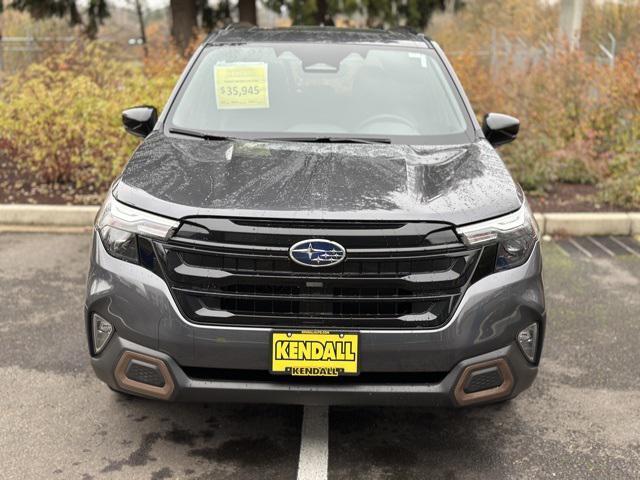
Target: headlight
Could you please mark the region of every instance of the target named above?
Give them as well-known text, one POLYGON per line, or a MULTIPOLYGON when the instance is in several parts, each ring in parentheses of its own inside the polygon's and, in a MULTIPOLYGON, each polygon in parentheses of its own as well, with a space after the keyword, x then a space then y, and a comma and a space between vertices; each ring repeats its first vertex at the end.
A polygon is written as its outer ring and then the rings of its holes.
POLYGON ((474 246, 498 241, 498 246, 495 269, 497 271, 508 269, 521 265, 527 260, 538 238, 539 229, 526 200, 519 210, 511 214, 491 220, 458 228, 457 232, 467 246, 474 246))
POLYGON ((177 221, 149 213, 130 207, 119 202, 109 193, 96 218, 96 228, 108 253, 117 258, 138 264, 138 246, 137 235, 148 237, 162 239, 167 239, 170 235, 179 225, 177 221))

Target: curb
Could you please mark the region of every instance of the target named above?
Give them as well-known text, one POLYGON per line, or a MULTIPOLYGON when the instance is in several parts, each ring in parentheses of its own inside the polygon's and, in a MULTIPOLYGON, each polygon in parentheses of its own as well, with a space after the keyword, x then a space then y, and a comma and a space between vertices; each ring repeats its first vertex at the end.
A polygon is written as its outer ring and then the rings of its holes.
POLYGON ((62 227, 91 227, 100 206, 82 206, 48 205, 10 204, 0 205, 0 225, 23 226, 62 227))
POLYGON ((595 236, 616 235, 625 236, 629 235, 640 234, 640 224, 636 225, 636 230, 634 233, 633 226, 632 215, 640 216, 640 214, 618 213, 548 213, 544 215, 545 223, 544 234, 551 235, 574 236, 595 236))
MULTIPOLYGON (((100 206, 33 205, 21 204, 6 204, 0 206, 0 231, 48 231, 52 229, 79 228, 91 228, 100 206)), ((566 236, 612 235, 631 236, 640 235, 640 212, 628 213, 614 213, 534 213, 542 234, 566 236)))

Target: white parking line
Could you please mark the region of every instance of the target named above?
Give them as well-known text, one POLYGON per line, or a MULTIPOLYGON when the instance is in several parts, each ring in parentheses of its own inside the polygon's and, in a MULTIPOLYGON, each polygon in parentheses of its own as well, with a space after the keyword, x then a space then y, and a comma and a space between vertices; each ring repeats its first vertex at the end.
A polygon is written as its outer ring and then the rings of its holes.
POLYGON ((556 242, 556 246, 565 256, 570 257, 570 254, 561 246, 559 242, 556 242))
POLYGON ((633 249, 616 238, 612 236, 608 237, 621 247, 631 254, 636 256, 640 258, 640 254, 633 249))
POLYGON ((298 480, 326 480, 328 475, 328 435, 329 431, 328 422, 328 406, 305 406, 304 410, 301 435, 301 441, 297 477, 298 480))
POLYGON ((601 243, 590 236, 588 236, 589 241, 598 247, 610 256, 613 257, 616 255, 609 249, 601 243))
POLYGON ((568 241, 576 248, 586 256, 591 259, 593 256, 590 252, 583 247, 577 242, 572 238, 568 238, 568 241))

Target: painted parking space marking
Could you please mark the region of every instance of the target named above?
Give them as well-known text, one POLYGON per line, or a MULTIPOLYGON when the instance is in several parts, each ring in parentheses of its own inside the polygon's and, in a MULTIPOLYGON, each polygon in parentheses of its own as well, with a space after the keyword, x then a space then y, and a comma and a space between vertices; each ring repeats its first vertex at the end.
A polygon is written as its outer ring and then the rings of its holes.
POLYGON ((593 257, 592 253, 578 243, 575 239, 571 238, 567 239, 571 245, 572 245, 584 255, 589 258, 593 257))
POLYGON ((328 458, 329 454, 328 445, 328 420, 329 412, 327 406, 305 406, 304 410, 301 433, 300 452, 297 475, 297 480, 326 480, 328 475, 328 458))
POLYGON ((567 257, 568 257, 572 256, 570 254, 560 242, 556 242, 556 245, 560 252, 567 257))
POLYGON ((599 258, 610 257, 609 252, 601 248, 601 242, 598 242, 600 245, 591 240, 592 237, 588 237, 575 237, 575 241, 583 247, 583 248, 591 253, 592 257, 599 258))
POLYGON ((588 237, 587 237, 590 242, 599 248, 603 251, 608 255, 612 257, 613 257, 615 256, 614 252, 607 248, 604 244, 590 236, 588 237))
POLYGON ((640 258, 640 245, 632 237, 618 236, 588 236, 586 237, 570 237, 557 240, 556 244, 563 254, 567 255, 574 258, 589 258, 617 257, 631 255, 640 258))
POLYGON ((615 237, 609 236, 599 236, 593 238, 613 252, 615 256, 620 256, 627 255, 630 253, 623 248, 615 241, 615 237))
POLYGON ((640 258, 640 253, 624 242, 619 239, 615 237, 611 236, 610 239, 630 254, 640 258))

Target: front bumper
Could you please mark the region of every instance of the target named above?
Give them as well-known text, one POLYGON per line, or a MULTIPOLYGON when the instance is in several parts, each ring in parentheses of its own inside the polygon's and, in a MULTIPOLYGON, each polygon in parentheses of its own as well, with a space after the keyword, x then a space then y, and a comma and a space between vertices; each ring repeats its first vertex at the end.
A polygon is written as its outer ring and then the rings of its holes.
POLYGON ((394 373, 443 372, 443 379, 433 383, 361 383, 337 384, 270 381, 202 379, 191 378, 184 372, 190 367, 220 370, 269 371, 271 328, 220 327, 196 325, 188 322, 180 313, 164 280, 147 269, 118 260, 108 255, 99 239, 95 235, 88 284, 86 310, 87 325, 92 312, 98 313, 114 325, 116 333, 103 352, 91 359, 98 377, 115 389, 126 390, 116 379, 115 370, 124 352, 136 352, 159 359, 166 365, 175 388, 164 398, 177 401, 230 401, 305 404, 345 404, 462 405, 454 393, 466 367, 503 358, 513 377, 512 385, 500 397, 478 401, 487 401, 513 397, 528 387, 536 377, 537 367, 525 359, 515 342, 516 334, 534 321, 540 324, 539 352, 541 347, 545 324, 545 310, 539 245, 524 265, 483 278, 469 287, 451 320, 445 326, 431 330, 361 330, 360 335, 360 372, 394 373))
MULTIPOLYGON (((491 398, 485 401, 513 398, 530 386, 537 374, 537 367, 526 361, 515 343, 498 350, 462 361, 439 383, 422 383, 402 384, 398 383, 380 384, 354 383, 347 385, 315 384, 288 384, 280 382, 215 380, 202 380, 189 378, 178 364, 168 355, 138 345, 118 337, 111 340, 111 347, 98 358, 92 358, 92 365, 98 377, 113 388, 152 398, 160 397, 130 390, 117 381, 114 375, 114 369, 124 352, 134 352, 161 360, 168 368, 173 386, 171 395, 163 399, 182 402, 232 402, 331 405, 392 405, 415 406, 462 406, 455 394, 455 388, 466 367, 501 359, 506 360, 515 381, 504 394, 497 398, 491 398)), ((485 403, 484 399, 473 403, 485 403)))

